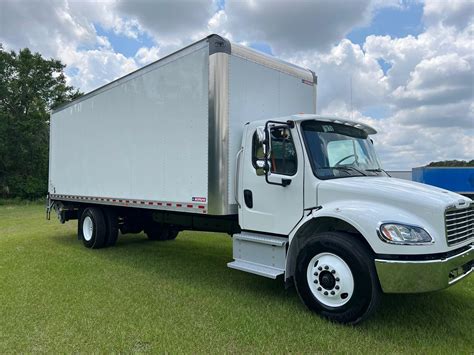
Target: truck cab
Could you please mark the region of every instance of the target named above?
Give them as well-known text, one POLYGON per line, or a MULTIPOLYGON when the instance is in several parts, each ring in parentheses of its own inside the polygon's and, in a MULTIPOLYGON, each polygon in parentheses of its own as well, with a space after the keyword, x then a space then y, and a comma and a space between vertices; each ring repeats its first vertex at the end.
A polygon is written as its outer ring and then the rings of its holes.
POLYGON ((472 200, 456 193, 422 184, 393 178, 383 170, 377 157, 371 136, 377 133, 371 126, 339 118, 301 114, 263 121, 250 122, 245 125, 241 147, 236 158, 237 187, 235 191, 241 232, 234 235, 234 262, 228 263, 229 267, 273 278, 282 275, 286 281, 294 280, 299 295, 309 308, 334 320, 355 323, 369 315, 375 308, 382 293, 413 293, 433 291, 445 288, 457 282, 472 272, 473 254, 474 205, 472 200))

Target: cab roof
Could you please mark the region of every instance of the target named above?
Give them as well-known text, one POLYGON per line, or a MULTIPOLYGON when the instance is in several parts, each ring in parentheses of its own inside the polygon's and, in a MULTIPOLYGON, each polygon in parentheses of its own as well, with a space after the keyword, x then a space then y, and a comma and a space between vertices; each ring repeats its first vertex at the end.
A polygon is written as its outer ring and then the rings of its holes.
POLYGON ((332 116, 327 116, 311 114, 299 114, 297 115, 292 115, 290 118, 296 122, 299 122, 307 120, 313 120, 327 122, 336 123, 351 126, 362 130, 368 134, 368 135, 372 135, 378 132, 372 127, 368 125, 358 122, 351 120, 346 119, 332 116))

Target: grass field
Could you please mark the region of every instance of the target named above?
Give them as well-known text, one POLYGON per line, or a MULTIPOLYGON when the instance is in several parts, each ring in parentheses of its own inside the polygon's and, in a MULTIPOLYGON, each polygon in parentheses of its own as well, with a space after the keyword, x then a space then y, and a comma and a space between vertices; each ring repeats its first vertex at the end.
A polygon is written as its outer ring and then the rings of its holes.
POLYGON ((0 209, 0 352, 186 352, 190 353, 253 352, 281 353, 338 352, 472 353, 474 349, 473 337, 474 303, 474 277, 441 292, 418 295, 386 295, 376 316, 358 326, 350 327, 333 324, 310 313, 300 302, 294 289, 285 290, 282 283, 226 268, 226 263, 232 259, 231 238, 222 234, 182 232, 174 242, 150 242, 142 235, 121 236, 116 247, 102 250, 88 250, 75 238, 76 221, 61 225, 54 217, 46 222, 43 205, 2 205, 0 209))

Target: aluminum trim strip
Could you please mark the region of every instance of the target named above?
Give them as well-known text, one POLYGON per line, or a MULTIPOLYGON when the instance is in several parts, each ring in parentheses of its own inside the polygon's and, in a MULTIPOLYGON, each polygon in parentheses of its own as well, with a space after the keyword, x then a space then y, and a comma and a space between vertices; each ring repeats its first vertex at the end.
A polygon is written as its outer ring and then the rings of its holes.
POLYGON ((449 240, 450 243, 455 243, 460 242, 464 240, 466 240, 470 238, 472 238, 473 234, 471 232, 471 235, 467 234, 469 235, 464 235, 460 237, 452 239, 449 240))
POLYGON ((456 212, 454 211, 449 211, 446 213, 447 217, 457 216, 467 214, 474 214, 474 210, 468 207, 464 210, 456 212))
POLYGON ((59 194, 51 194, 49 199, 53 200, 79 202, 88 202, 100 204, 121 206, 130 207, 136 207, 163 210, 169 210, 183 212, 207 214, 207 205, 203 203, 193 203, 185 202, 167 201, 145 200, 125 198, 86 196, 59 194))
POLYGON ((231 46, 231 54, 256 63, 279 71, 288 74, 311 82, 315 85, 313 74, 309 69, 304 69, 295 65, 278 59, 238 44, 232 43, 231 46))
POLYGON ((229 176, 229 86, 229 55, 225 53, 216 53, 209 56, 209 102, 208 107, 209 111, 208 158, 208 213, 214 215, 225 215, 237 212, 234 204, 235 211, 231 211, 228 198, 229 176))
POLYGON ((452 242, 452 237, 462 234, 466 234, 468 235, 473 233, 470 233, 474 231, 474 228, 471 226, 469 226, 469 228, 465 230, 454 233, 449 233, 448 237, 450 242, 451 240, 452 242))
MULTIPOLYGON (((449 227, 453 226, 461 225, 461 224, 465 225, 469 226, 468 225, 470 222, 474 224, 474 220, 472 221, 467 220, 467 221, 460 222, 456 223, 451 223, 450 222, 449 227)), ((454 228, 450 230, 454 230, 457 228, 454 228)), ((463 227, 460 227, 457 229, 461 228, 465 228, 463 227)), ((448 229, 449 230, 451 228, 448 228, 448 229)))

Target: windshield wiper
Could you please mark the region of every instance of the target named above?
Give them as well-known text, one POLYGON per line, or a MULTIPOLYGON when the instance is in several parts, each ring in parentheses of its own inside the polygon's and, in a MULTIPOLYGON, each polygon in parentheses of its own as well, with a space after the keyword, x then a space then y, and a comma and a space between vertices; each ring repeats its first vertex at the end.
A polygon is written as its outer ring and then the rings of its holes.
POLYGON ((374 172, 384 172, 387 176, 391 177, 389 173, 388 175, 388 172, 381 168, 377 168, 375 169, 364 169, 365 171, 374 172))
POLYGON ((319 169, 332 169, 348 171, 355 171, 362 175, 363 176, 368 176, 365 173, 353 167, 347 166, 339 166, 331 167, 328 166, 324 167, 319 167, 319 169))

